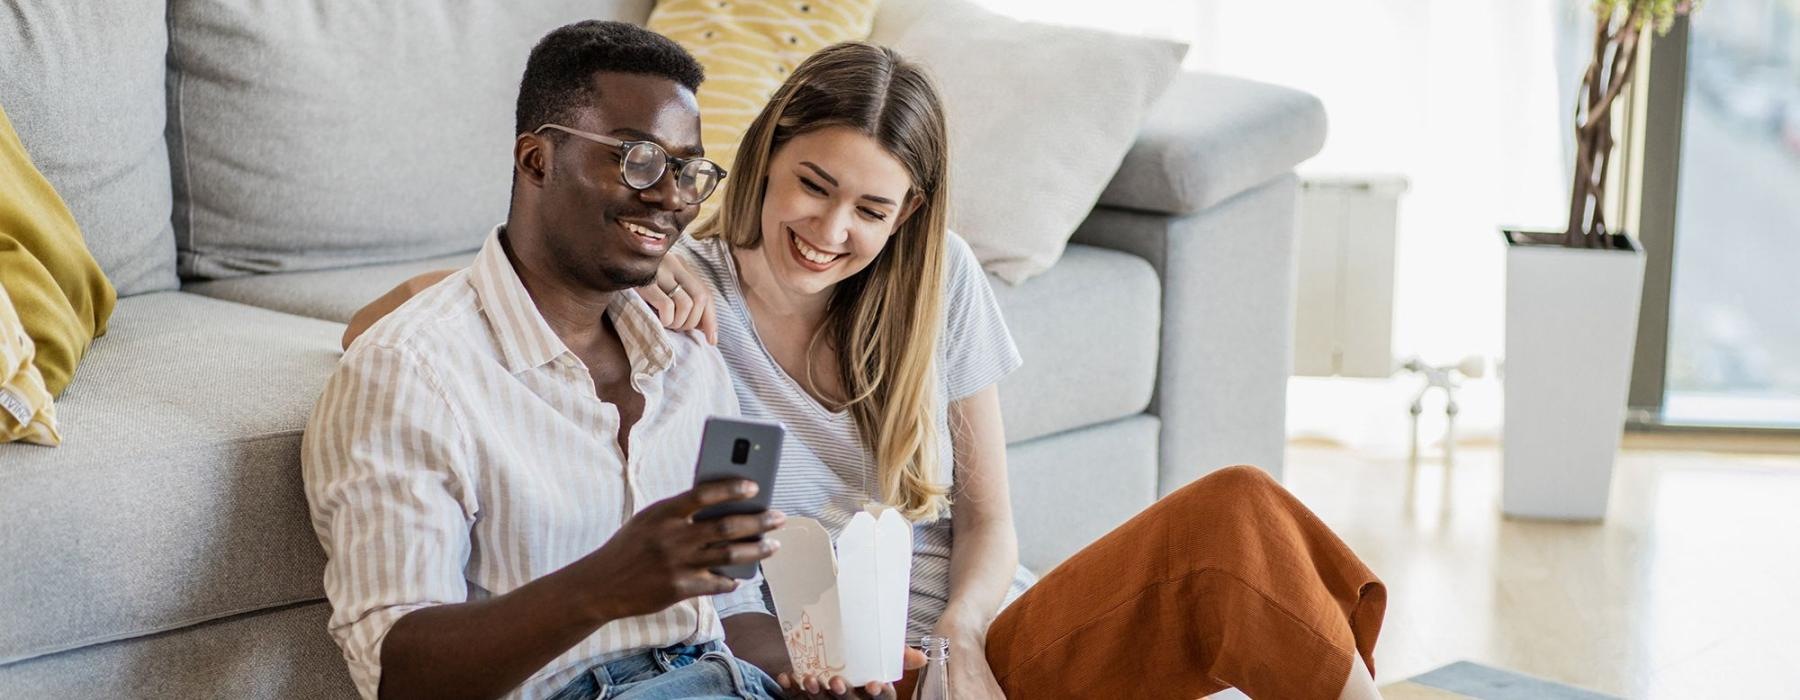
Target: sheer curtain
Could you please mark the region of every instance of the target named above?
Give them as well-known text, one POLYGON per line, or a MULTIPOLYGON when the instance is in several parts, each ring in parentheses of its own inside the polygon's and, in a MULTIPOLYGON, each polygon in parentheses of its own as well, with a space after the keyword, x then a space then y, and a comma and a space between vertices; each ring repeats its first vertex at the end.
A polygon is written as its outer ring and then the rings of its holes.
MULTIPOLYGON (((1503 250, 1496 230, 1502 225, 1557 226, 1564 217, 1566 193, 1563 90, 1572 41, 1585 37, 1569 28, 1586 5, 1578 0, 1186 0, 1109 0, 1103 3, 978 0, 995 11, 1029 19, 1176 38, 1191 43, 1186 69, 1229 74, 1303 89, 1322 98, 1332 125, 1325 150, 1299 168, 1302 175, 1399 174, 1410 181, 1399 216, 1394 343, 1397 363, 1415 355, 1445 365, 1472 354, 1495 360, 1503 349, 1503 250)), ((1290 388, 1290 435, 1322 437, 1381 453, 1405 450, 1407 410, 1418 381, 1403 375, 1388 380, 1294 379, 1290 388)), ((1500 412, 1498 382, 1490 378, 1468 384, 1461 394, 1460 436, 1478 439, 1496 436, 1500 412)), ((1428 402, 1421 435, 1440 435, 1443 404, 1428 402)))

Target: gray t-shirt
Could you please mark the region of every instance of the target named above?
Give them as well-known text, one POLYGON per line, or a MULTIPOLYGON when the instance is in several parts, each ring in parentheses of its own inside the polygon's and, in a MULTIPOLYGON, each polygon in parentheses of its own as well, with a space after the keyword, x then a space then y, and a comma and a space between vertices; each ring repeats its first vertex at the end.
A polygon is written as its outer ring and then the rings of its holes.
MULTIPOLYGON (((708 282, 716 298, 719 345, 730 371, 744 416, 784 423, 787 433, 772 500, 773 507, 788 514, 816 519, 836 537, 854 514, 879 496, 873 460, 848 412, 833 412, 821 405, 776 363, 757 335, 744 300, 735 262, 722 241, 685 239, 677 248, 691 268, 708 282)), ((946 242, 944 317, 937 358, 939 378, 938 439, 945 481, 952 479, 952 438, 947 419, 949 403, 975 394, 1017 368, 1022 363, 983 271, 966 242, 950 233, 946 242)), ((952 536, 949 514, 935 522, 915 526, 908 633, 909 638, 929 633, 943 612, 948 601, 952 536)), ((758 578, 715 600, 722 617, 745 612, 769 612, 758 578)), ((1010 603, 1036 579, 1020 566, 1005 602, 1010 603)))

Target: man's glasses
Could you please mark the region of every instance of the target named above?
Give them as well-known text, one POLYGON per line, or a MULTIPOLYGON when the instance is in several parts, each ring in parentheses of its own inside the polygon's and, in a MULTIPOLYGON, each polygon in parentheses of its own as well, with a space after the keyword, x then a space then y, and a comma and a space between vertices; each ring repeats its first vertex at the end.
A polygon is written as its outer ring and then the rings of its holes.
POLYGON ((711 195, 726 175, 726 171, 712 161, 703 158, 687 159, 674 158, 656 143, 648 141, 624 141, 555 124, 545 124, 533 132, 540 133, 547 129, 553 129, 618 149, 620 153, 620 167, 622 179, 627 186, 637 190, 652 188, 673 165, 677 192, 686 204, 697 205, 711 195))

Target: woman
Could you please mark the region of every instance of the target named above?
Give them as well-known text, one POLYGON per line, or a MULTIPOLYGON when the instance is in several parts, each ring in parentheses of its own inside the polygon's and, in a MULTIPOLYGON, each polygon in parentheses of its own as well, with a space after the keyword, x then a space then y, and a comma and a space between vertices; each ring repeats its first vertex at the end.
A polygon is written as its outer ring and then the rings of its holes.
MULTIPOLYGON (((1198 697, 1232 685, 1258 697, 1377 697, 1368 667, 1385 602, 1385 589, 1340 540, 1280 486, 1252 467, 1222 469, 1179 490, 1036 581, 1018 565, 996 383, 1020 363, 983 273, 966 244, 946 230, 948 145, 940 97, 922 70, 888 49, 854 43, 829 46, 798 67, 751 125, 726 185, 722 207, 681 246, 685 264, 670 263, 656 286, 641 291, 671 327, 714 326, 746 415, 785 422, 790 432, 773 499, 782 512, 818 519, 835 533, 870 500, 895 506, 916 522, 909 635, 935 634, 952 640, 952 680, 957 698, 1198 697)), ((763 607, 757 586, 745 586, 719 603, 731 648, 799 691, 830 696, 847 691, 840 679, 791 678, 778 627, 763 607)), ((349 337, 432 278, 415 279, 359 313, 349 337)))

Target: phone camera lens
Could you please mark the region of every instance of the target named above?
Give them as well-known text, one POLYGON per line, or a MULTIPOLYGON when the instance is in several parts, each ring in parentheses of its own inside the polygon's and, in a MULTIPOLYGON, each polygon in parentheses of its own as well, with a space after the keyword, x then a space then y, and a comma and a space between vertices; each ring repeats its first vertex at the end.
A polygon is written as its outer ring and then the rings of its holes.
POLYGON ((751 444, 747 439, 735 439, 732 450, 731 461, 734 464, 741 465, 746 463, 749 455, 751 444))

